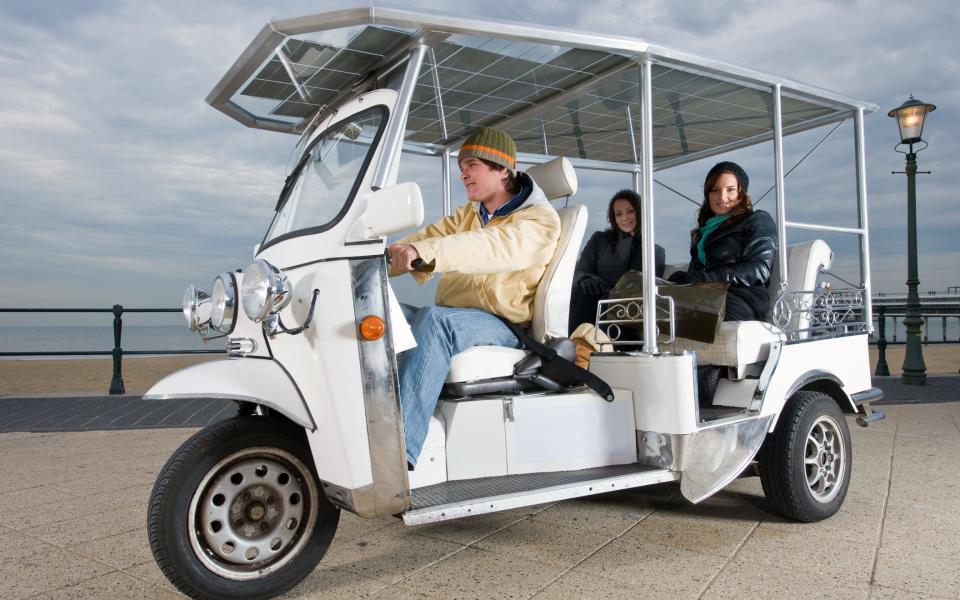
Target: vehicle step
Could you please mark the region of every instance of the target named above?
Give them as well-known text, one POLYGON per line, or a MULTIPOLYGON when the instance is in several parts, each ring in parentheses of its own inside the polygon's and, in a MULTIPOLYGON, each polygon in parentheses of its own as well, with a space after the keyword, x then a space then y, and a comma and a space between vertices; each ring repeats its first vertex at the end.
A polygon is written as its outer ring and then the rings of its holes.
POLYGON ((402 516, 406 525, 415 525, 499 511, 596 494, 678 480, 681 473, 660 468, 636 464, 629 464, 570 471, 501 476, 446 482, 412 490, 412 507, 402 516))

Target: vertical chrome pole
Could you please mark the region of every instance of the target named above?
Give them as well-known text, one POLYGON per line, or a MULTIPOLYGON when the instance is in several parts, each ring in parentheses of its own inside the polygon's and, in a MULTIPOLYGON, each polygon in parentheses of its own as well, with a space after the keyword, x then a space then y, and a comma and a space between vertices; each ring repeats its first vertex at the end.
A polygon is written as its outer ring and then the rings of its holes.
POLYGON ((788 279, 786 243, 787 243, 786 232, 785 198, 784 181, 782 120, 781 84, 775 84, 773 88, 774 128, 775 177, 777 208, 778 242, 778 259, 780 275, 780 291, 785 291, 788 279))
POLYGON ((381 144, 380 159, 374 173, 371 186, 373 190, 377 190, 393 183, 399 163, 404 139, 409 107, 424 58, 428 50, 427 46, 420 44, 411 51, 393 112, 390 116, 381 144))
POLYGON ((646 56, 641 63, 641 134, 640 157, 642 168, 641 217, 643 287, 644 300, 643 305, 643 317, 644 321, 643 334, 643 351, 647 354, 658 354, 656 318, 656 300, 657 288, 655 278, 655 268, 653 182, 653 128, 652 105, 652 64, 650 58, 646 56))
MULTIPOLYGON (((429 51, 432 68, 432 76, 435 89, 435 96, 441 130, 442 140, 446 144, 448 136, 448 131, 445 120, 445 112, 442 97, 442 92, 440 87, 438 69, 434 50, 432 47, 429 51)), ((443 184, 442 197, 443 202, 442 213, 445 217, 451 215, 451 182, 450 161, 451 153, 450 149, 445 147, 441 154, 442 162, 442 186, 443 184)))
POLYGON ((870 270, 870 260, 867 199, 865 164, 865 147, 864 138, 863 109, 859 108, 855 111, 854 119, 858 214, 858 227, 863 231, 860 235, 860 262, 861 284, 864 289, 864 312, 863 316, 868 328, 868 333, 873 333, 872 304, 872 286, 870 270))
POLYGON ((629 104, 625 108, 625 115, 627 123, 627 130, 631 147, 634 169, 632 175, 632 184, 635 192, 640 193, 641 183, 639 166, 638 164, 639 160, 636 139, 632 124, 632 115, 629 104))
POLYGON ((448 133, 445 121, 445 112, 442 100, 442 95, 440 86, 436 60, 434 51, 431 47, 429 51, 432 68, 432 77, 435 89, 435 96, 441 130, 442 139, 445 144, 447 141, 448 133))
POLYGON ((442 182, 443 188, 442 192, 443 204, 443 215, 448 217, 451 213, 451 171, 450 164, 451 152, 449 148, 444 148, 441 157, 443 162, 442 169, 442 182))
POLYGON ((549 150, 546 131, 545 128, 545 122, 542 113, 539 118, 542 141, 543 147, 543 151, 544 155, 549 155, 549 150))

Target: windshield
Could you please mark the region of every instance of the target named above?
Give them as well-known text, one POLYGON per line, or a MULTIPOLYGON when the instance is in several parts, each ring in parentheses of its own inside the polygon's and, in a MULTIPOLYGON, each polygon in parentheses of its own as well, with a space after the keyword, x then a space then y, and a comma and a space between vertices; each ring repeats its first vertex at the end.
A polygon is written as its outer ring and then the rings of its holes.
POLYGON ((288 237, 322 231, 334 225, 348 208, 364 175, 380 136, 382 127, 386 120, 386 107, 379 106, 363 111, 332 126, 314 140, 290 175, 281 193, 276 214, 264 240, 263 245, 288 237))

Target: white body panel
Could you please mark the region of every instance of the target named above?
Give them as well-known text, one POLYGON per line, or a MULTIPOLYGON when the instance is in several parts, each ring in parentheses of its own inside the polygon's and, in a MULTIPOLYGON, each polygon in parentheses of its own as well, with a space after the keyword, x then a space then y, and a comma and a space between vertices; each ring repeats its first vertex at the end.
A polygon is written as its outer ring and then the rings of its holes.
POLYGON ((278 334, 269 341, 275 359, 283 365, 297 382, 317 425, 317 429, 308 436, 320 479, 350 489, 361 487, 373 483, 364 406, 356 320, 354 312, 351 275, 348 260, 318 263, 286 272, 294 292, 291 302, 280 314, 287 327, 298 326, 305 320, 314 288, 321 290, 313 322, 309 328, 299 335, 278 334))
POLYGON ((314 422, 297 388, 278 363, 268 359, 245 358, 241 359, 228 359, 197 364, 182 369, 160 380, 147 391, 143 399, 156 400, 195 397, 213 397, 258 403, 278 410, 309 430, 314 427, 314 422))
POLYGON ((591 357, 590 370, 608 383, 611 387, 632 390, 633 400, 634 422, 637 430, 674 434, 684 434, 697 432, 697 417, 696 412, 694 358, 692 354, 680 355, 648 355, 639 354, 622 356, 604 355, 595 355, 591 357))
POLYGON ((440 407, 446 426, 447 473, 450 480, 455 480, 507 475, 506 433, 505 435, 503 399, 499 397, 462 401, 440 401, 440 407))
POLYGON ((524 396, 513 398, 512 419, 508 417, 505 423, 506 438, 507 470, 510 475, 529 473, 584 469, 601 466, 636 463, 637 451, 632 394, 620 389, 612 402, 607 402, 593 392, 561 395, 524 396))
POLYGON ((782 348, 780 358, 764 394, 764 401, 760 411, 761 416, 779 413, 787 397, 797 382, 813 371, 826 372, 838 378, 842 383, 844 391, 848 396, 872 388, 867 343, 867 334, 811 341, 786 345, 782 348))
POLYGON ((413 489, 447 481, 447 468, 444 423, 441 412, 437 409, 430 421, 427 434, 415 469, 409 473, 409 487, 413 489))
POLYGON ((450 480, 591 468, 602 466, 636 463, 637 455, 632 396, 628 390, 618 390, 614 402, 608 403, 593 393, 526 395, 441 402, 441 411, 446 422, 447 444, 447 472, 450 480))

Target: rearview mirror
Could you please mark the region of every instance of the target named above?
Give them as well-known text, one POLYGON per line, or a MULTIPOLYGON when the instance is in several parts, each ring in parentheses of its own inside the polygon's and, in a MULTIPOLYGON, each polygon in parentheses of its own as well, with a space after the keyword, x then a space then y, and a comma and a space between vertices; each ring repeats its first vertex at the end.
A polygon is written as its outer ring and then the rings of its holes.
POLYGON ((419 186, 413 182, 403 182, 367 194, 366 209, 352 229, 347 241, 357 241, 377 239, 408 228, 418 226, 423 222, 424 216, 423 202, 419 186))

